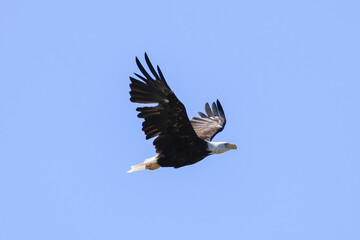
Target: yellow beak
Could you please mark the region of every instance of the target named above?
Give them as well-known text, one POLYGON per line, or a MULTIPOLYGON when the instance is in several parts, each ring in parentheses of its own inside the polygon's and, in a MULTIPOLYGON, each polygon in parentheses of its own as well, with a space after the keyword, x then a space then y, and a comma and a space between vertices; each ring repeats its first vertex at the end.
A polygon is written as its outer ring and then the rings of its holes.
POLYGON ((234 144, 230 144, 230 149, 237 149, 237 146, 234 144))

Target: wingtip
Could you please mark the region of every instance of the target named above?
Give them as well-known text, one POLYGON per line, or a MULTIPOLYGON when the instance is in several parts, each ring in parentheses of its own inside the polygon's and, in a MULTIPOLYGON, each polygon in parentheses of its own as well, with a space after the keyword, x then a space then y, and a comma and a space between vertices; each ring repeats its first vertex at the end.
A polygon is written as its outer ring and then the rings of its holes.
POLYGON ((217 104, 218 108, 222 108, 220 101, 217 99, 217 104))
POLYGON ((221 105, 219 100, 217 100, 217 106, 221 117, 225 118, 225 115, 222 105, 221 105))
POLYGON ((202 112, 198 112, 199 116, 203 118, 207 118, 207 116, 202 112))
POLYGON ((214 116, 213 115, 213 113, 208 102, 206 102, 205 107, 205 112, 207 113, 208 117, 214 116))
POLYGON ((219 116, 217 104, 214 102, 212 104, 212 111, 215 116, 219 116))
MULTIPOLYGON (((146 51, 144 52, 145 58, 148 58, 147 52, 146 51)), ((136 55, 135 57, 136 61, 139 61, 138 57, 136 55)))

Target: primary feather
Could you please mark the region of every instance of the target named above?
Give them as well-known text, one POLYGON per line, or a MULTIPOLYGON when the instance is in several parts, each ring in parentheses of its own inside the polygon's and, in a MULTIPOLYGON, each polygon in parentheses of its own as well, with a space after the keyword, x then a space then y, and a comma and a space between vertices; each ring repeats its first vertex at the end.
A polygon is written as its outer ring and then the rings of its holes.
POLYGON ((211 141, 215 135, 223 130, 225 126, 226 122, 224 111, 218 99, 216 104, 214 101, 212 104, 212 111, 208 103, 205 104, 205 110, 207 114, 206 116, 203 112, 199 112, 199 114, 201 118, 197 117, 194 117, 191 121, 191 123, 198 137, 206 141, 211 141))

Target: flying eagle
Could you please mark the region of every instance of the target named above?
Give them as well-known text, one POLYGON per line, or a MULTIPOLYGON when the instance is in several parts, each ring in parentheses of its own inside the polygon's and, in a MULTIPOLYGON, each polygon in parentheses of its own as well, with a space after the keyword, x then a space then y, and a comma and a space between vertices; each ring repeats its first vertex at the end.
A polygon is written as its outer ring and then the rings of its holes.
POLYGON ((128 173, 145 169, 155 170, 161 167, 171 167, 178 168, 196 163, 210 155, 222 153, 232 149, 237 149, 236 145, 225 142, 210 142, 216 134, 223 130, 226 123, 225 115, 222 107, 219 101, 212 103, 211 109, 208 103, 205 104, 205 110, 206 114, 199 112, 200 117, 195 117, 190 121, 187 115, 185 107, 178 99, 167 83, 159 67, 155 70, 145 52, 145 59, 149 69, 153 76, 148 73, 136 56, 136 64, 144 76, 134 73, 139 78, 137 79, 130 77, 131 82, 130 87, 131 102, 157 104, 156 106, 138 107, 136 110, 140 112, 137 116, 144 119, 142 126, 147 139, 156 138, 153 142, 157 155, 151 158, 147 159, 142 163, 132 166, 128 173))

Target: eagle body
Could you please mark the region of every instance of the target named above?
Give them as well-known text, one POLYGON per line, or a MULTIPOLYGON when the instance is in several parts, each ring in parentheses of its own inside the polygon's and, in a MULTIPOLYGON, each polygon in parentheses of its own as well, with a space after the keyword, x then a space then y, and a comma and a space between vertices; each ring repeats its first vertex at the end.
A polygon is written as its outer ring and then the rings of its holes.
POLYGON ((187 142, 186 139, 178 139, 181 141, 173 142, 173 147, 170 148, 165 152, 158 157, 157 163, 162 167, 171 167, 178 168, 196 163, 203 159, 211 153, 207 148, 207 144, 204 140, 199 141, 195 141, 187 142))
POLYGON ((155 70, 145 52, 145 59, 149 69, 153 76, 148 73, 136 57, 136 62, 143 76, 135 73, 138 79, 130 77, 131 82, 130 87, 130 102, 157 104, 156 106, 139 107, 135 110, 139 111, 138 117, 144 119, 142 127, 147 139, 155 137, 157 138, 152 142, 156 149, 157 156, 150 158, 139 164, 131 167, 130 172, 146 169, 154 170, 160 167, 171 167, 178 168, 198 162, 211 154, 215 154, 222 153, 231 149, 236 149, 236 145, 225 142, 211 142, 212 138, 219 132, 222 131, 226 123, 225 115, 222 107, 219 101, 213 103, 211 109, 208 103, 205 104, 205 108, 206 114, 199 112, 200 117, 195 117, 190 121, 187 115, 185 107, 178 99, 168 85, 159 67, 155 70))

